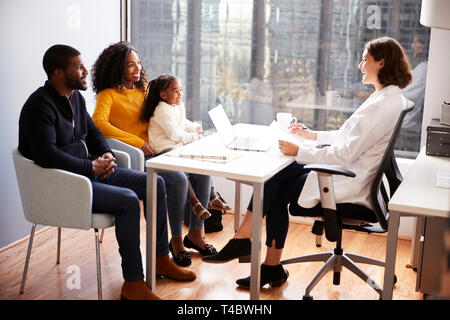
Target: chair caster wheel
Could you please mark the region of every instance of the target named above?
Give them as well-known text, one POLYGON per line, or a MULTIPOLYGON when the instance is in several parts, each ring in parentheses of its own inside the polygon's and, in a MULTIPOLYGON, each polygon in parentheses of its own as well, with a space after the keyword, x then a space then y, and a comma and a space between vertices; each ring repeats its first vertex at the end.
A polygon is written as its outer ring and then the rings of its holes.
POLYGON ((316 244, 316 247, 319 248, 321 247, 321 244, 316 244))
POLYGON ((394 273, 394 286, 397 282, 397 277, 394 273))
POLYGON ((304 295, 303 298, 303 300, 313 300, 313 297, 311 296, 304 295))

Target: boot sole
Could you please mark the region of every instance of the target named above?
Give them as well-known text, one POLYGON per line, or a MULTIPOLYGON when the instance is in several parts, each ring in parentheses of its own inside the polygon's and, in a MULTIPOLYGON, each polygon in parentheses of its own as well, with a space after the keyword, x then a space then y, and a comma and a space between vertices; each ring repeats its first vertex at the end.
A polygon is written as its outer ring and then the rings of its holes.
POLYGON ((165 275, 156 275, 156 278, 160 279, 165 278, 173 280, 179 282, 187 282, 194 281, 196 278, 196 276, 192 278, 188 278, 184 279, 175 278, 165 275))
POLYGON ((229 262, 233 260, 238 259, 239 261, 239 263, 250 263, 251 261, 251 255, 244 255, 246 256, 235 257, 231 259, 227 260, 210 260, 202 259, 203 262, 210 263, 220 264, 229 262))

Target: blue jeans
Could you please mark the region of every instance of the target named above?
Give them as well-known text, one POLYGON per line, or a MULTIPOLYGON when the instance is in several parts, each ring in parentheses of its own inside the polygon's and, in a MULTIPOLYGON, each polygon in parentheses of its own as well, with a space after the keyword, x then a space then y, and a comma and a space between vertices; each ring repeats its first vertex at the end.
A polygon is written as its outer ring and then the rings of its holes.
MULTIPOLYGON (((167 204, 170 228, 172 236, 182 236, 182 226, 185 206, 187 201, 188 179, 184 172, 163 171, 158 173, 164 180, 166 188, 167 198, 167 204)), ((211 177, 197 174, 189 174, 189 178, 193 187, 198 199, 205 208, 208 206, 211 186, 211 177)), ((193 213, 191 208, 190 213, 190 230, 199 230, 203 228, 203 220, 198 219, 193 213)), ((146 156, 145 161, 153 157, 151 156, 146 156)))
MULTIPOLYGON (((115 231, 120 253, 122 260, 122 271, 124 279, 128 281, 135 281, 144 279, 142 260, 140 249, 140 205, 139 200, 143 200, 145 214, 146 194, 146 173, 125 168, 115 168, 115 172, 104 180, 97 176, 92 180, 93 196, 92 211, 100 213, 110 213, 115 215, 115 231)), ((157 179, 157 197, 156 256, 166 256, 169 252, 168 245, 167 220, 166 215, 167 209, 165 185, 164 180, 158 176, 157 179)))

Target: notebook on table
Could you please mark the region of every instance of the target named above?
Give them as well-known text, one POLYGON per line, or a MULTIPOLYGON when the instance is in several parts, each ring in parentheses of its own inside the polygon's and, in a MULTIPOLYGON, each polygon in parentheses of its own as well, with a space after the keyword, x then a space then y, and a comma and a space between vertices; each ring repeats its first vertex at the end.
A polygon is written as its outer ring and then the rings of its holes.
POLYGON ((255 151, 264 152, 269 150, 273 142, 272 139, 268 139, 267 137, 260 137, 242 136, 237 134, 222 106, 219 104, 208 112, 211 119, 221 139, 226 147, 230 149, 236 150, 255 151))

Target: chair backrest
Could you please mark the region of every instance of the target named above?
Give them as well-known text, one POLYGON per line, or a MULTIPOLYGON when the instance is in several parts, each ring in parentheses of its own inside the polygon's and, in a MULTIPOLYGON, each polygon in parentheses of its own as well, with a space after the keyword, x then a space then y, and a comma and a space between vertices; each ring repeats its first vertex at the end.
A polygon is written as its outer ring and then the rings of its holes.
POLYGON ((387 148, 384 154, 375 176, 375 178, 371 186, 370 194, 371 198, 371 203, 379 223, 384 230, 387 230, 389 217, 388 204, 390 198, 398 188, 403 179, 401 174, 398 168, 394 153, 394 149, 401 127, 405 115, 414 108, 414 103, 405 99, 406 108, 403 109, 399 117, 390 140, 387 148), (390 196, 388 196, 383 183, 383 175, 385 175, 389 185, 390 196))
POLYGON ((90 229, 92 226, 92 188, 89 178, 63 170, 43 168, 37 165, 32 161, 22 156, 17 148, 13 152, 13 159, 18 183, 25 217, 27 221, 37 224, 43 225, 82 229, 90 229))

